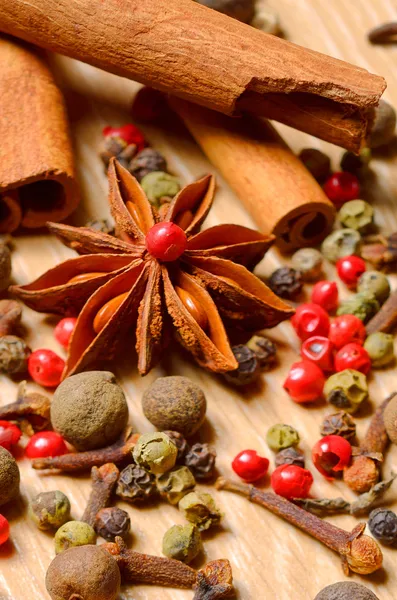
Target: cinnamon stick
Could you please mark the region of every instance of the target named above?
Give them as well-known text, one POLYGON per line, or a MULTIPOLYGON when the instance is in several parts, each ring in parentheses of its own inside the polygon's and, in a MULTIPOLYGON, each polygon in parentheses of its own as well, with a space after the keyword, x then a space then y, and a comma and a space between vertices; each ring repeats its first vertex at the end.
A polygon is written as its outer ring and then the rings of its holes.
POLYGON ((78 193, 73 164, 72 146, 68 130, 66 110, 61 93, 56 86, 51 73, 43 58, 25 43, 20 43, 5 36, 0 36, 0 129, 1 133, 0 156, 0 233, 12 232, 20 225, 29 228, 43 227, 48 220, 59 221, 69 215, 78 203, 78 193))
POLYGON ((48 49, 64 54, 229 115, 237 114, 244 110, 273 118, 352 150, 358 150, 365 140, 375 107, 386 86, 384 79, 360 68, 269 35, 190 0, 106 0, 92 0, 83 4, 80 0, 0 0, 0 28, 4 31, 48 49))
POLYGON ((366 324, 366 331, 367 335, 377 332, 381 332, 388 333, 393 330, 397 325, 397 289, 389 297, 372 319, 366 324))
POLYGON ((179 115, 203 151, 236 193, 256 222, 259 228, 263 233, 275 235, 277 244, 282 251, 290 251, 303 246, 315 246, 330 232, 335 216, 335 207, 326 197, 321 187, 269 123, 252 116, 246 115, 241 119, 234 119, 176 98, 169 98, 169 104, 179 115))

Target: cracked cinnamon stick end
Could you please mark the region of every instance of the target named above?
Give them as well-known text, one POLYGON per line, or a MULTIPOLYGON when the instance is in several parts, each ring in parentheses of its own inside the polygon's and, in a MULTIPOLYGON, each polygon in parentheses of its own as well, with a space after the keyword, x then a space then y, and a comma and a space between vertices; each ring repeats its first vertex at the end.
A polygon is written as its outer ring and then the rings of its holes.
POLYGON ((126 458, 131 456, 131 452, 141 434, 137 433, 127 438, 123 436, 119 441, 112 445, 102 449, 94 450, 85 452, 65 454, 61 456, 49 458, 39 458, 32 461, 32 467, 37 470, 50 469, 57 469, 61 471, 69 472, 80 471, 90 469, 95 466, 100 466, 110 462, 117 464, 123 462, 126 458))
POLYGON ((397 291, 394 291, 389 297, 374 317, 370 320, 366 326, 366 331, 367 335, 377 332, 390 333, 397 325, 397 291))
POLYGON ((235 595, 235 591, 233 585, 233 580, 232 569, 229 561, 225 559, 219 559, 208 563, 204 568, 198 571, 194 597, 193 600, 216 600, 227 597, 229 598, 235 595))
POLYGON ((172 559, 144 554, 129 550, 121 537, 116 537, 115 543, 108 543, 101 546, 105 549, 115 558, 120 569, 122 580, 126 583, 139 583, 187 589, 192 588, 196 582, 197 574, 195 570, 179 561, 172 559))
POLYGON ((79 199, 77 182, 75 177, 71 139, 69 134, 66 109, 63 98, 44 59, 28 46, 1 35, 0 40, 0 58, 2 66, 0 74, 0 128, 2 138, 0 168, 0 198, 8 211, 0 225, 0 232, 11 232, 21 223, 24 227, 31 228, 43 227, 48 220, 58 221, 69 215, 76 207, 79 199))
POLYGON ((114 463, 107 463, 98 468, 99 467, 94 466, 91 471, 92 487, 87 505, 81 520, 87 523, 93 527, 96 519, 97 513, 108 505, 110 498, 119 475, 119 470, 114 463))

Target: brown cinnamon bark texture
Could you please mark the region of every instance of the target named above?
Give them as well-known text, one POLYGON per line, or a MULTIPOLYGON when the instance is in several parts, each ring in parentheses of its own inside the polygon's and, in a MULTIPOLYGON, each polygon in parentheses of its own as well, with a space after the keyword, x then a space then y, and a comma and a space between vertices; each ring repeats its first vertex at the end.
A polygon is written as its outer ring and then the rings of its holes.
POLYGON ((1 233, 13 231, 20 225, 29 228, 43 227, 48 220, 60 220, 71 214, 78 202, 78 191, 74 172, 71 140, 69 135, 66 111, 63 98, 44 59, 25 43, 0 35, 0 129, 1 133, 0 156, 0 229, 1 233))
POLYGON ((262 233, 275 234, 278 247, 283 251, 290 251, 300 247, 317 245, 330 232, 335 216, 335 207, 326 197, 321 187, 269 123, 256 117, 246 115, 240 119, 231 118, 176 98, 169 98, 169 104, 180 116, 203 151, 236 193, 256 222, 262 233))
POLYGON ((229 115, 245 110, 276 119, 352 150, 358 150, 365 140, 375 107, 386 86, 384 79, 360 68, 269 35, 190 0, 93 0, 82 2, 78 0, 0 0, 0 29, 50 50, 56 51, 229 115))

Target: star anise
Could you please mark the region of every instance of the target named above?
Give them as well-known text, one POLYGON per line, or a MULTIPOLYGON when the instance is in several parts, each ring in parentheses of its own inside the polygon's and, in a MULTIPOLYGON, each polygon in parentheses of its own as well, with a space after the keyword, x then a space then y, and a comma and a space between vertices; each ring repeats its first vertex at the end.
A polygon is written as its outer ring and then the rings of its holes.
POLYGON ((85 370, 100 362, 113 358, 123 334, 134 325, 136 329, 136 344, 139 372, 146 375, 158 360, 169 338, 169 327, 173 327, 180 343, 191 352, 198 363, 211 371, 224 372, 238 368, 228 340, 223 321, 226 325, 257 329, 274 326, 293 315, 293 309, 282 301, 264 284, 248 270, 259 262, 273 241, 272 237, 238 225, 219 225, 197 233, 211 207, 215 188, 214 177, 207 176, 187 186, 169 203, 161 206, 159 211, 151 205, 136 179, 112 158, 109 169, 109 200, 116 227, 116 238, 87 227, 78 228, 54 223, 48 224, 49 230, 82 256, 68 260, 50 270, 29 285, 12 287, 12 291, 35 311, 79 316, 69 347, 64 376, 85 370), (149 253, 146 246, 146 235, 159 221, 177 224, 186 234, 186 250, 173 262, 161 262, 149 253))

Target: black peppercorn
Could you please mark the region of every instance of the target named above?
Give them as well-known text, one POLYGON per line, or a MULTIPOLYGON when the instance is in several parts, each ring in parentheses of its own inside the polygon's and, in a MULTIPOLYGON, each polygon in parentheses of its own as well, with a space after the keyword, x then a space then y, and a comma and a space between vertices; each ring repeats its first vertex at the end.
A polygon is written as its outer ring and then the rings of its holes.
POLYGON ((134 464, 129 464, 120 474, 116 491, 117 495, 127 501, 132 503, 142 501, 146 501, 157 494, 157 489, 155 479, 155 477, 144 469, 134 464))
POLYGON ((157 151, 151 148, 145 148, 135 156, 129 165, 129 170, 139 182, 143 179, 143 177, 152 172, 167 172, 167 164, 165 158, 157 151))
POLYGON ((176 463, 179 464, 184 464, 184 459, 187 452, 189 451, 190 447, 185 438, 180 432, 167 430, 163 431, 171 440, 176 446, 178 451, 176 463))
POLYGON ((275 464, 277 468, 282 465, 289 464, 297 466, 304 468, 305 466, 305 460, 303 452, 293 447, 288 447, 278 452, 275 457, 275 464))
POLYGON ((193 445, 187 454, 186 454, 184 463, 192 472, 196 479, 201 480, 210 478, 214 475, 215 467, 216 453, 215 449, 208 444, 197 443, 193 445))
POLYGON ((276 355, 277 349, 274 343, 269 339, 264 336, 260 335, 254 335, 246 344, 256 355, 259 362, 260 368, 264 371, 269 369, 273 366, 276 361, 276 355))
POLYGON ((276 295, 282 298, 291 299, 299 295, 302 289, 302 280, 301 273, 293 268, 283 267, 274 271, 268 281, 268 285, 276 295))
POLYGON ((240 345, 232 347, 233 353, 239 365, 236 370, 225 373, 224 376, 227 382, 239 386, 250 384, 257 380, 260 374, 260 367, 258 359, 255 353, 245 345, 240 345))
POLYGON ((127 512, 117 507, 102 508, 97 514, 94 526, 96 533, 109 542, 114 542, 116 535, 125 538, 130 530, 130 525, 131 525, 129 516, 127 512))
POLYGON ((332 414, 326 415, 321 426, 321 436, 337 435, 342 437, 349 441, 354 440, 356 433, 356 425, 352 417, 347 412, 342 411, 332 414))
POLYGON ((369 516, 368 526, 373 536, 385 545, 394 545, 397 541, 397 516, 393 511, 381 508, 379 508, 372 511, 369 516))
POLYGON ((321 591, 317 595, 314 600, 379 600, 377 596, 366 587, 358 583, 354 582, 345 581, 343 582, 339 582, 328 586, 321 591))
POLYGON ((136 144, 129 144, 122 138, 115 136, 106 136, 104 142, 104 151, 99 154, 107 170, 111 158, 115 157, 124 168, 128 168, 130 162, 138 150, 136 144))
POLYGON ((367 168, 371 158, 371 150, 368 148, 364 148, 358 155, 350 151, 346 151, 343 155, 341 161, 341 170, 349 172, 357 176, 359 176, 363 174, 367 168))

